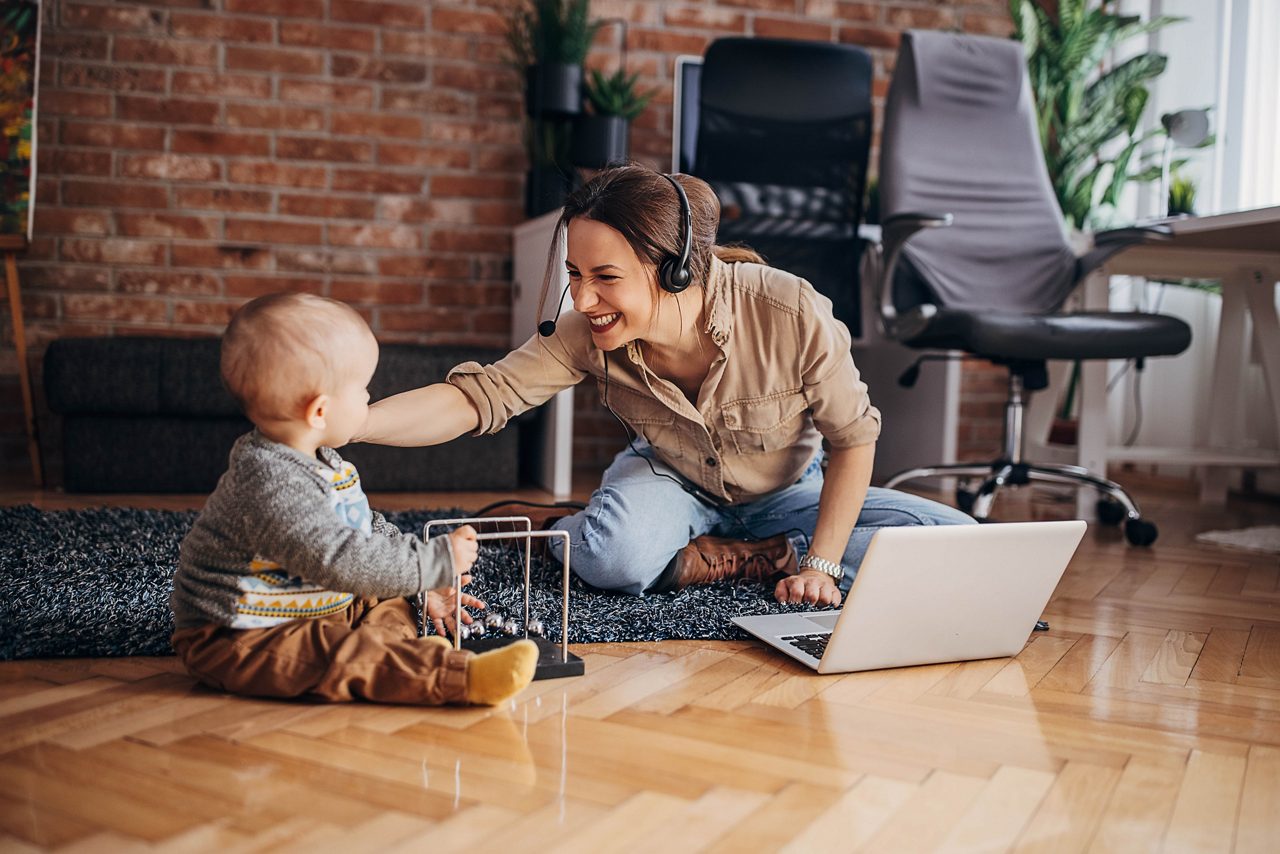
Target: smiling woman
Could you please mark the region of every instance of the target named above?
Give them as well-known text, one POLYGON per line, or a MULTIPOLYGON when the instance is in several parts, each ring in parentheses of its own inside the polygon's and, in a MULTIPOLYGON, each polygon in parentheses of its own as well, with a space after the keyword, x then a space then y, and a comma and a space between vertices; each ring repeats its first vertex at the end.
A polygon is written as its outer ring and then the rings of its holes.
POLYGON ((628 431, 628 446, 611 464, 585 510, 563 516, 530 512, 547 526, 570 532, 574 571, 595 587, 639 595, 736 577, 771 584, 778 601, 838 604, 876 529, 889 525, 971 524, 971 518, 942 504, 868 485, 881 420, 851 358, 849 330, 832 316, 831 303, 805 280, 768 266, 749 248, 715 246, 720 204, 707 183, 687 175, 668 176, 633 164, 603 171, 568 199, 555 233, 566 237, 566 265, 575 310, 495 364, 464 363, 450 372, 447 381, 375 403, 358 441, 403 445, 434 445, 466 432, 495 433, 514 417, 589 376, 596 378, 603 403, 628 431))

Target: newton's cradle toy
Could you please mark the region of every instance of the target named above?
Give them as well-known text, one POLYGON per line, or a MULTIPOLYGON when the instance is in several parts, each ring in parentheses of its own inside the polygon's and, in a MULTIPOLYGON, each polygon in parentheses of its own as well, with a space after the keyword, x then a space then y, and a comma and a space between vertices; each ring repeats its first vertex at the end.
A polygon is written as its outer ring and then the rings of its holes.
MULTIPOLYGON (((539 647, 539 659, 533 679, 538 680, 582 675, 586 670, 583 660, 568 650, 569 592, 570 580, 570 549, 568 532, 555 530, 533 531, 530 517, 510 516, 506 517, 479 517, 429 520, 423 528, 423 541, 429 540, 433 528, 466 524, 479 525, 509 523, 521 526, 522 530, 477 533, 477 541, 523 540, 524 552, 523 589, 524 599, 523 620, 490 612, 469 625, 462 623, 462 582, 460 574, 456 579, 453 644, 455 649, 466 649, 479 653, 510 644, 522 638, 531 640, 539 647), (544 622, 530 615, 530 598, 532 547, 533 539, 563 538, 561 638, 558 646, 544 637, 544 622)), ((418 635, 426 635, 426 592, 418 594, 418 635)))

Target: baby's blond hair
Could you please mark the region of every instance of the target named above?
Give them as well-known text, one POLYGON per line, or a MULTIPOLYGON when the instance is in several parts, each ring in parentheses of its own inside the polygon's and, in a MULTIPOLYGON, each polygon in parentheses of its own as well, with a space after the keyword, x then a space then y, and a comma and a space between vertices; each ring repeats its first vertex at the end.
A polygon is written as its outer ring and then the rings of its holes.
POLYGON ((372 335, 363 318, 347 304, 311 294, 281 293, 256 298, 243 306, 233 315, 221 343, 221 372, 224 383, 252 421, 285 421, 300 417, 301 408, 318 395, 335 391, 349 365, 347 344, 351 335, 372 335))

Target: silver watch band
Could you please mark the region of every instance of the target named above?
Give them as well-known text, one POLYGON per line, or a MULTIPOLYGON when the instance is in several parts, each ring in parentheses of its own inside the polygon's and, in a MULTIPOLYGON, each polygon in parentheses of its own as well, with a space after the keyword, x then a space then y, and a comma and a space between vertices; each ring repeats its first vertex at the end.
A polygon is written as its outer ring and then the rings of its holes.
POLYGON ((799 570, 812 569, 823 573, 838 581, 843 577, 845 570, 842 565, 810 553, 808 553, 799 561, 799 570))

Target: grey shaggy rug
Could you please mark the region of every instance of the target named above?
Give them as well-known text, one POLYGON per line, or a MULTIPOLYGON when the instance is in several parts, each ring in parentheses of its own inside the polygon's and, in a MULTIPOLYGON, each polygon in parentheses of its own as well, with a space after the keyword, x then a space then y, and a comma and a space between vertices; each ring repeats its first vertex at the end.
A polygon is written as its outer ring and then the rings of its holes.
MULTIPOLYGON (((0 660, 54 657, 86 657, 169 654, 173 621, 168 601, 180 543, 194 520, 196 513, 112 508, 71 511, 43 511, 31 506, 0 508, 0 660)), ((571 581, 569 641, 575 643, 700 639, 721 640, 747 637, 728 622, 731 616, 805 609, 774 603, 770 589, 757 584, 723 582, 674 593, 635 597, 594 590, 576 578, 571 581)), ((523 607, 523 552, 504 542, 483 544, 469 591, 489 605, 489 610, 518 617, 523 607)), ((560 641, 561 564, 534 556, 531 588, 531 612, 545 623, 549 640, 560 641)), ((420 534, 427 519, 466 515, 455 509, 386 513, 388 519, 403 530, 420 534)))

